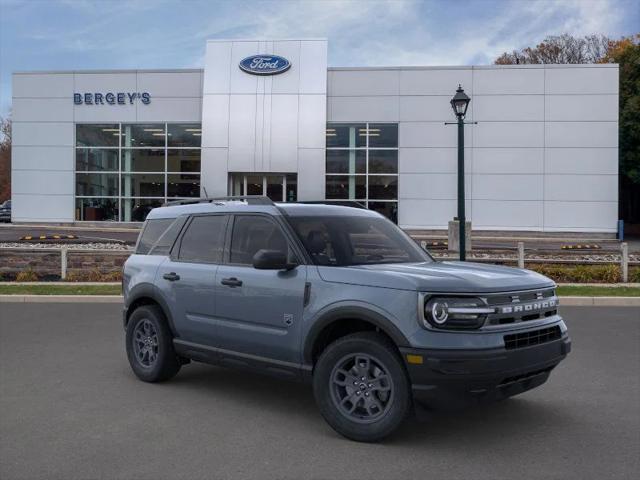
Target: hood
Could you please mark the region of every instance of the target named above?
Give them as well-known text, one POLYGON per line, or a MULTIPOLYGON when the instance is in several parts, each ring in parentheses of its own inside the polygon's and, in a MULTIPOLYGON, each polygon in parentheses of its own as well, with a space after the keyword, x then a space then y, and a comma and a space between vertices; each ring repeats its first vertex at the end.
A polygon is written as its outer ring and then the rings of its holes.
POLYGON ((458 261, 454 262, 435 262, 364 265, 344 267, 318 267, 320 275, 325 281, 332 282, 367 286, 431 292, 470 293, 484 293, 533 289, 553 286, 554 282, 547 277, 528 270, 494 265, 458 261))

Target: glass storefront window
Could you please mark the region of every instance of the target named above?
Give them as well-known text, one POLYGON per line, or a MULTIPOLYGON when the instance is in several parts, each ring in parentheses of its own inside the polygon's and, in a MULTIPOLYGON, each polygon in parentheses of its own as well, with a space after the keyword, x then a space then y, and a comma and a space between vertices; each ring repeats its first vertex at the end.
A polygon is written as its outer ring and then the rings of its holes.
POLYGON ((368 181, 368 199, 397 199, 398 195, 398 176, 369 176, 368 181))
POLYGON ((366 124, 341 124, 333 123, 327 125, 326 132, 326 147, 355 148, 366 147, 366 124))
POLYGON ((165 149, 133 149, 127 148, 122 150, 122 171, 127 172, 165 172, 165 149))
POLYGON ((353 174, 366 173, 366 151, 362 150, 326 150, 326 173, 344 173, 353 174))
POLYGON ((369 157, 369 173, 383 173, 398 174, 398 150, 378 150, 372 149, 368 151, 369 157))
POLYGON ((165 147, 166 131, 165 124, 128 124, 122 125, 122 147, 165 147))
POLYGON ((118 149, 92 148, 78 148, 76 151, 76 171, 112 171, 117 172, 119 168, 118 165, 118 149))
POLYGON ((266 176, 266 196, 275 202, 282 202, 284 199, 283 194, 283 190, 284 184, 282 176, 266 176))
POLYGON ((297 201, 297 174, 257 173, 252 174, 240 173, 229 173, 228 190, 229 194, 235 196, 240 196, 245 195, 245 184, 246 186, 246 195, 251 195, 266 196, 275 202, 293 202, 297 201))
POLYGON ((398 125, 383 123, 356 123, 352 124, 338 123, 328 123, 326 131, 326 200, 354 200, 362 202, 366 207, 379 211, 397 223, 398 173, 398 125))
POLYGON ((201 147, 201 138, 202 130, 200 124, 168 124, 168 147, 201 147))
POLYGON ((369 201, 368 204, 368 208, 382 214, 391 220, 395 223, 397 223, 398 211, 398 205, 396 201, 390 202, 377 202, 369 201))
POLYGON ((377 124, 373 123, 368 125, 368 131, 369 139, 368 148, 398 148, 398 124, 377 124))
POLYGON ((122 196, 129 197, 165 197, 165 178, 164 174, 122 174, 122 196))
POLYGON ((151 208, 159 206, 170 198, 192 198, 200 196, 201 151, 200 146, 201 124, 195 123, 168 124, 164 123, 117 124, 76 124, 75 168, 76 182, 76 220, 81 221, 109 220, 120 221, 143 221, 151 208))
POLYGON ((263 195, 263 177, 256 175, 250 175, 246 177, 246 186, 247 184, 246 191, 247 189, 246 195, 263 195))
POLYGON ((120 129, 118 124, 78 124, 76 127, 76 146, 103 147, 118 147, 119 143, 120 129))
POLYGON ((167 197, 181 197, 196 198, 200 197, 200 175, 168 174, 167 177, 167 197))
POLYGON ((297 174, 286 174, 286 189, 285 202, 297 202, 297 174))
POLYGON ((167 152, 167 172, 186 173, 199 173, 201 169, 201 149, 169 149, 167 152))
POLYGON ((165 200, 160 198, 156 199, 125 198, 124 198, 121 201, 121 221, 132 222, 141 222, 145 220, 149 212, 154 208, 161 207, 165 200))
POLYGON ((362 200, 366 199, 366 177, 363 175, 357 176, 353 175, 349 176, 345 175, 328 175, 326 181, 326 199, 347 200, 362 200))
POLYGON ((76 176, 76 195, 79 196, 104 197, 118 197, 118 174, 102 173, 78 173, 76 176))
POLYGON ((119 216, 117 199, 91 198, 77 198, 75 206, 75 217, 76 221, 117 221, 119 216))

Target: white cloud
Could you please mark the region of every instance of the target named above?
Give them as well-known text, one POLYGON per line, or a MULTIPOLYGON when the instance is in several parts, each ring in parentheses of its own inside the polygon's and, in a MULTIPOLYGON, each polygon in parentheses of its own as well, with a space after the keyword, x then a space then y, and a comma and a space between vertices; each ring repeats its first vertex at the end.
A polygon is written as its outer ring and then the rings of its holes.
POLYGON ((539 0, 483 3, 496 12, 493 16, 481 19, 452 15, 449 9, 462 8, 462 4, 405 0, 352 1, 345 0, 250 4, 242 3, 242 8, 223 18, 215 17, 197 34, 205 38, 222 36, 235 28, 243 33, 245 37, 282 38, 327 37, 330 44, 330 64, 335 65, 387 65, 391 63, 399 65, 440 65, 465 64, 475 59, 489 63, 503 52, 536 44, 549 34, 570 33, 576 35, 615 32, 622 18, 622 9, 616 0, 539 0))

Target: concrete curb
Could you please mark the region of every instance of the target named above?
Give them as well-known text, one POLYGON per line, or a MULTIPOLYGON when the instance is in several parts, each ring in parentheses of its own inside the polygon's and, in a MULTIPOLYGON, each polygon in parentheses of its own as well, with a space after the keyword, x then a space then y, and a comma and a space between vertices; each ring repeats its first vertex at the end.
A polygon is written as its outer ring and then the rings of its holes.
POLYGON ((640 297, 593 297, 567 296, 566 297, 560 296, 560 307, 565 306, 617 306, 640 307, 640 297))
MULTIPOLYGON (((119 303, 123 303, 123 297, 119 295, 0 295, 0 303, 111 303, 115 304, 119 303)), ((560 306, 609 306, 632 307, 640 307, 640 297, 590 297, 569 296, 565 297, 560 297, 560 306)))

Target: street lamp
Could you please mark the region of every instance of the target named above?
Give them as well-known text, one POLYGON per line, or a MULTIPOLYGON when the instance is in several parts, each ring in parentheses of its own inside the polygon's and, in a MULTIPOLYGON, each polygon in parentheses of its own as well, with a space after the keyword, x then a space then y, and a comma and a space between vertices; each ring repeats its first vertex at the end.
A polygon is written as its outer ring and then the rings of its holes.
POLYGON ((464 151, 464 120, 470 99, 465 93, 460 84, 454 96, 450 101, 453 111, 457 118, 458 132, 458 212, 460 261, 466 261, 466 239, 465 196, 464 151))

